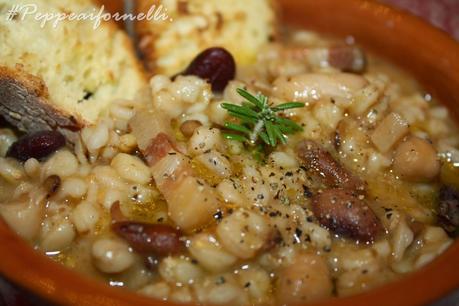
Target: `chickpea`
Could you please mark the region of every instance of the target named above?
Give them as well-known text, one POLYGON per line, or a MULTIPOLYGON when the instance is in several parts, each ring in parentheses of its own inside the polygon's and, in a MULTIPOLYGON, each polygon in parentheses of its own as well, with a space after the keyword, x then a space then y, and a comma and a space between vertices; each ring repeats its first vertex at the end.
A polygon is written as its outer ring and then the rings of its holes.
POLYGON ((276 294, 278 303, 283 305, 286 304, 300 304, 319 300, 330 296, 333 288, 329 268, 326 261, 321 257, 312 253, 307 253, 303 252, 296 255, 290 265, 282 269, 279 273, 278 285, 276 294))
POLYGON ((98 239, 92 246, 91 254, 95 265, 100 271, 107 273, 119 273, 126 270, 134 264, 135 258, 133 254, 130 250, 128 245, 122 241, 115 239, 98 239))
POLYGON ((404 180, 416 182, 421 182, 430 181, 438 175, 440 171, 440 163, 437 157, 437 152, 431 144, 425 140, 416 137, 412 137, 400 144, 395 152, 394 163, 394 171, 404 179, 404 180))
POLYGON ((265 219, 261 215, 241 209, 229 216, 224 218, 218 226, 216 231, 219 241, 226 250, 239 258, 246 259, 253 257, 263 246, 269 237, 270 231, 269 227, 265 219))

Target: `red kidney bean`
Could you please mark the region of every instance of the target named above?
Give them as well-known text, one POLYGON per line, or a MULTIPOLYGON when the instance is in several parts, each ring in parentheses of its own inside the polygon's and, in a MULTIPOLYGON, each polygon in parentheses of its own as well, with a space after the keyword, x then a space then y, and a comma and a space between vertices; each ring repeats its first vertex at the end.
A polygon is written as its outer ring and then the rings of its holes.
POLYGON ((353 190, 364 191, 366 185, 361 180, 355 177, 334 159, 330 153, 320 148, 319 145, 312 141, 304 140, 297 145, 297 156, 304 162, 306 166, 318 175, 323 178, 325 184, 331 187, 340 187, 353 190))
POLYGON ((380 221, 365 201, 360 199, 350 191, 342 189, 328 189, 322 193, 316 194, 313 198, 312 210, 319 223, 339 235, 346 237, 355 239, 362 242, 369 242, 374 241, 377 236, 383 229, 382 225, 380 221))
POLYGON ((443 186, 440 190, 439 194, 438 217, 438 222, 441 226, 448 234, 452 236, 456 236, 459 232, 459 191, 453 187, 449 186, 443 186))
POLYGON ((57 131, 41 131, 33 134, 27 135, 21 138, 11 145, 7 153, 7 157, 12 157, 21 161, 25 161, 31 158, 35 158, 41 160, 53 153, 57 150, 65 145, 66 141, 65 137, 61 133, 57 131))
POLYGON ((130 246, 136 251, 140 253, 157 255, 161 256, 165 256, 179 253, 183 246, 182 242, 180 239, 182 233, 169 225, 159 224, 152 224, 127 221, 123 221, 121 222, 115 222, 112 226, 112 230, 118 235, 127 241, 130 246))
POLYGON ((182 74, 185 75, 194 75, 206 80, 211 84, 213 91, 220 92, 224 90, 229 81, 234 79, 236 71, 236 65, 233 56, 226 49, 218 47, 212 47, 214 48, 209 48, 200 53, 190 64, 182 74))

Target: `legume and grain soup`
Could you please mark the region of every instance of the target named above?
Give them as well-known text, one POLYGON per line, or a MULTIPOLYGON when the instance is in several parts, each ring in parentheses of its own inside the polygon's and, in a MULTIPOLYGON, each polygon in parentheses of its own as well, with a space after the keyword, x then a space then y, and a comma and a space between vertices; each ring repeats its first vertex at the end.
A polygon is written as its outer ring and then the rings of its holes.
POLYGON ((429 263, 452 243, 459 225, 459 135, 447 109, 421 88, 411 76, 349 42, 326 38, 307 31, 289 30, 281 42, 272 42, 264 48, 253 65, 236 67, 232 54, 219 47, 207 49, 193 60, 187 69, 173 77, 155 75, 135 100, 116 100, 95 125, 88 126, 68 140, 58 131, 43 131, 21 136, 11 128, 0 129, 0 214, 9 225, 40 252, 74 270, 104 281, 113 286, 126 287, 153 298, 183 303, 243 305, 287 305, 355 294, 394 280, 429 263))

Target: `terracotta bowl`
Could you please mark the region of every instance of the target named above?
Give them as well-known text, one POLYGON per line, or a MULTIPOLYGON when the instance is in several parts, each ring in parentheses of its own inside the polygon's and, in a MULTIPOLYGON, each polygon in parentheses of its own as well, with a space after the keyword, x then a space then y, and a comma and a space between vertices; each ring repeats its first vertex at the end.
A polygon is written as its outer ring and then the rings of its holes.
MULTIPOLYGON (((417 18, 368 0, 282 0, 280 4, 285 22, 291 24, 339 36, 352 35, 361 44, 409 70, 424 84, 427 89, 442 100, 450 109, 459 121, 459 45, 442 32, 435 29, 417 18)), ((4 223, 0 221, 0 273, 15 283, 48 300, 59 304, 84 306, 175 305, 145 298, 121 289, 114 289, 73 272, 37 253, 8 229, 4 223)), ((362 294, 348 298, 332 299, 315 305, 354 305, 382 305, 425 305, 459 287, 459 242, 457 242, 432 263, 400 280, 362 294)))

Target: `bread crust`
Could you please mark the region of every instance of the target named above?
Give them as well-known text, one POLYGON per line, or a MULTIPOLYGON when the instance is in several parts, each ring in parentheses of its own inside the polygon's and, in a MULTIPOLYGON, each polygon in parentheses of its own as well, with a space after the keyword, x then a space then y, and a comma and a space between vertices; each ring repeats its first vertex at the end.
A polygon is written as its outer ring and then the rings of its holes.
MULTIPOLYGON (((48 35, 44 29, 38 32, 20 31, 24 41, 20 44, 10 44, 11 52, 6 51, 0 61, 0 115, 11 124, 26 132, 48 129, 66 129, 74 132, 86 125, 95 124, 99 115, 108 107, 111 101, 124 98, 131 99, 135 97, 135 93, 148 84, 145 69, 141 62, 136 55, 134 44, 124 31, 113 20, 103 21, 99 29, 94 30, 99 35, 92 39, 86 39, 86 35, 93 37, 91 32, 76 32, 75 40, 69 39, 69 45, 80 47, 86 42, 94 45, 103 44, 111 44, 119 50, 110 50, 100 52, 90 59, 85 60, 90 57, 75 56, 73 60, 68 57, 60 57, 47 56, 28 46, 26 42, 41 39, 33 35, 48 35), (65 73, 58 70, 61 66, 71 77, 76 76, 67 87, 66 80, 61 76, 65 73), (90 71, 101 71, 101 74, 92 74, 87 77, 82 73, 83 69, 90 71), (109 41, 105 42, 96 39, 102 35, 109 41), (87 100, 85 94, 87 89, 88 96, 87 100), (71 65, 76 62, 80 64, 71 65)), ((0 27, 6 37, 14 37, 14 33, 23 25, 19 23, 12 29, 0 27)), ((59 49, 64 53, 79 52, 61 43, 59 49)), ((96 1, 84 0, 82 5, 97 5, 96 1)), ((46 36, 43 41, 49 41, 50 37, 46 36)), ((78 31, 75 26, 68 29, 78 31)), ((58 34, 58 38, 66 37, 58 34)), ((68 35, 74 34, 69 30, 68 35)))
MULTIPOLYGON (((177 0, 177 10, 171 21, 156 23, 146 20, 141 20, 135 21, 135 30, 137 38, 137 47, 146 68, 150 75, 157 73, 169 75, 173 75, 181 71, 172 71, 157 64, 164 54, 160 54, 157 49, 156 42, 161 38, 164 33, 168 35, 175 35, 169 32, 170 23, 176 22, 181 19, 191 17, 200 12, 191 12, 187 8, 194 0, 177 0)), ((270 22, 266 24, 267 30, 270 34, 270 38, 266 37, 266 42, 277 39, 279 32, 278 19, 279 21, 279 10, 275 0, 266 0, 266 7, 269 7, 271 18, 265 16, 270 22)), ((225 11, 217 10, 213 12, 220 19, 221 23, 213 24, 208 25, 208 28, 203 28, 201 34, 209 30, 216 33, 214 39, 219 46, 221 46, 220 34, 223 27, 233 22, 225 23, 226 17, 223 15, 225 11)), ((157 7, 163 3, 159 0, 137 0, 135 10, 137 14, 142 13, 147 13, 153 5, 157 7)), ((249 42, 239 42, 240 37, 233 33, 231 45, 237 45, 241 48, 235 47, 229 52, 235 53, 236 60, 238 59, 237 52, 244 49, 244 44, 249 42)), ((190 41, 194 40, 197 44, 201 45, 201 52, 204 48, 211 47, 204 39, 193 37, 187 37, 190 41)), ((208 12, 201 12, 209 18, 208 12)), ((170 46, 171 49, 179 47, 177 46, 170 46)), ((241 20, 236 21, 241 23, 241 20)), ((247 20, 244 21, 247 25, 247 20)), ((230 41, 224 40, 228 43, 230 41)))
POLYGON ((23 71, 20 65, 17 65, 16 69, 0 66, 0 113, 6 121, 23 131, 34 131, 47 130, 66 129, 72 131, 76 131, 82 128, 84 120, 69 114, 62 110, 56 108, 50 103, 48 90, 42 79, 23 71))
MULTIPOLYGON (((133 64, 133 69, 136 70, 140 78, 143 83, 142 85, 147 85, 149 78, 148 72, 142 62, 139 58, 137 52, 136 46, 134 41, 128 34, 125 27, 120 23, 116 22, 112 20, 105 21, 104 19, 103 24, 107 26, 114 35, 117 31, 121 31, 123 35, 123 39, 122 46, 128 51, 128 55, 131 60, 133 64)), ((115 7, 110 7, 109 11, 116 14, 115 8, 120 5, 112 5, 115 7)), ((97 2, 103 2, 102 0, 97 2)))
MULTIPOLYGON (((156 54, 154 45, 156 38, 157 40, 158 35, 150 30, 150 25, 148 20, 137 20, 134 26, 138 42, 137 46, 140 53, 141 60, 142 60, 148 72, 152 75, 156 69, 156 54)), ((161 1, 157 0, 138 0, 134 2, 136 4, 135 10, 138 14, 142 12, 144 13, 148 12, 149 8, 155 5, 159 5, 161 1)))

